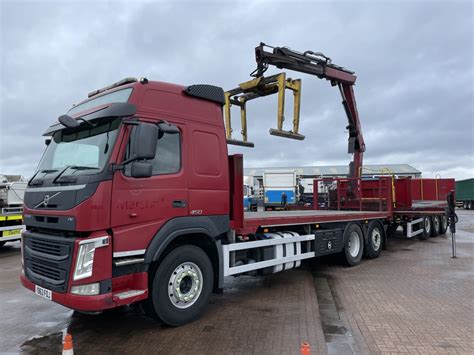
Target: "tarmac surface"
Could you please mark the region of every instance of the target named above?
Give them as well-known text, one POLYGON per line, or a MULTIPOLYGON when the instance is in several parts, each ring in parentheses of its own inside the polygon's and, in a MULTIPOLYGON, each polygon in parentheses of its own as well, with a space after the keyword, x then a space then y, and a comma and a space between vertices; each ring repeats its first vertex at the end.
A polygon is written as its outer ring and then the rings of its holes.
POLYGON ((451 238, 445 235, 424 241, 403 239, 400 233, 389 241, 388 247, 377 260, 363 260, 361 265, 353 268, 341 267, 333 256, 305 264, 302 268, 261 278, 250 277, 228 278, 224 295, 213 295, 210 305, 201 319, 179 328, 171 328, 155 322, 144 315, 139 308, 117 310, 94 316, 84 315, 43 299, 22 287, 18 279, 21 268, 20 243, 10 243, 0 250, 0 353, 60 353, 62 335, 66 330, 72 334, 76 353, 174 353, 298 354, 301 342, 310 342, 312 354, 397 353, 432 354, 437 353, 474 354, 474 211, 457 210, 459 221, 457 228, 457 259, 451 259, 451 238))

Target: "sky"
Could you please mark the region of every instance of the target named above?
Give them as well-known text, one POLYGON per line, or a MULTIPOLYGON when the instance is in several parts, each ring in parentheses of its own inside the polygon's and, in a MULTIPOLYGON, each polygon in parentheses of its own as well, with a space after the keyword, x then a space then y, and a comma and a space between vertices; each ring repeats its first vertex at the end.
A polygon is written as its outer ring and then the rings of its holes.
MULTIPOLYGON (((217 85, 229 90, 250 79, 249 74, 255 69, 254 48, 261 42, 276 46, 286 46, 299 51, 322 52, 332 58, 333 63, 355 71, 357 78, 355 92, 366 148, 364 164, 409 164, 422 171, 424 176, 462 179, 474 177, 474 113, 473 2, 469 1, 130 1, 42 1, 0 0, 0 173, 32 176, 45 148, 43 131, 74 104, 87 97, 87 93, 127 77, 140 77, 186 85, 201 83, 217 85)), ((256 148, 229 147, 229 153, 243 152, 245 167, 268 167, 322 165, 347 165, 352 158, 347 152, 347 122, 338 90, 327 82, 302 73, 288 72, 287 77, 302 79, 301 123, 299 131, 307 137, 303 142, 270 136, 268 130, 276 127, 276 95, 248 103, 248 136, 256 148)), ((286 130, 291 122, 291 95, 287 95, 286 130)), ((239 111, 233 110, 234 138, 238 138, 239 111)), ((279 73, 278 69, 270 68, 266 74, 279 73)))

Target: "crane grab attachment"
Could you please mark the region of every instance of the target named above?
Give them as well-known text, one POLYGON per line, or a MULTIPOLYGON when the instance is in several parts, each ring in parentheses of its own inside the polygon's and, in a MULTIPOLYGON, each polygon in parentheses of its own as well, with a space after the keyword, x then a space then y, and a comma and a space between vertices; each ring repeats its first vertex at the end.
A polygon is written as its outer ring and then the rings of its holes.
POLYGON ((227 142, 230 144, 252 147, 255 145, 248 141, 247 132, 247 126, 246 103, 251 100, 261 97, 278 93, 277 129, 270 129, 270 134, 295 139, 302 140, 306 137, 298 133, 299 123, 301 92, 301 79, 294 80, 290 78, 286 79, 286 73, 282 73, 266 77, 261 76, 249 81, 239 84, 239 87, 225 92, 225 117, 227 142), (284 131, 283 129, 285 98, 285 89, 292 90, 294 95, 293 116, 293 131, 284 131), (232 139, 231 113, 231 105, 239 106, 241 114, 241 127, 242 141, 232 139))

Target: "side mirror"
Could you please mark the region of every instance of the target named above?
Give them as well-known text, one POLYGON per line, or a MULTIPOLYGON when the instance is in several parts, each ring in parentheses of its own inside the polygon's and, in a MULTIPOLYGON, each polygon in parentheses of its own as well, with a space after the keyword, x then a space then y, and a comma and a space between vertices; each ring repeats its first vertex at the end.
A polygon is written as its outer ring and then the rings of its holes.
POLYGON ((139 160, 153 159, 155 157, 157 145, 158 135, 159 130, 157 125, 148 123, 141 122, 134 127, 131 136, 129 158, 122 164, 130 163, 128 162, 139 160))
POLYGON ((51 138, 47 138, 46 140, 45 138, 45 145, 48 146, 50 145, 48 144, 50 144, 52 139, 51 138))
POLYGON ((131 163, 131 171, 130 173, 131 177, 136 178, 144 178, 151 177, 152 175, 152 166, 150 163, 140 162, 135 161, 131 163))

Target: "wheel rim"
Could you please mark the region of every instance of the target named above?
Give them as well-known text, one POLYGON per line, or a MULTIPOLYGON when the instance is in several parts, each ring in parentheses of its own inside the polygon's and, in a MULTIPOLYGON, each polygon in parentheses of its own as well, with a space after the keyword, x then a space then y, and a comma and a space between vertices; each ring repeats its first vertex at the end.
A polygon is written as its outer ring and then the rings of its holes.
POLYGON ((357 232, 351 232, 350 236, 349 237, 348 248, 349 246, 349 253, 351 256, 352 257, 357 257, 358 253, 359 255, 360 247, 360 241, 359 236, 357 232))
POLYGON ((183 309, 191 306, 198 300, 202 290, 203 280, 202 272, 198 266, 191 262, 186 262, 179 265, 172 273, 168 283, 168 297, 175 307, 183 309))
POLYGON ((424 223, 425 227, 425 231, 428 233, 430 233, 431 229, 431 224, 429 218, 425 218, 425 222, 424 223))
POLYGON ((433 226, 436 232, 439 232, 440 228, 440 222, 439 217, 436 216, 433 220, 433 226))
POLYGON ((380 248, 381 244, 381 233, 379 229, 378 228, 374 228, 371 235, 372 243, 374 250, 378 250, 380 248))

